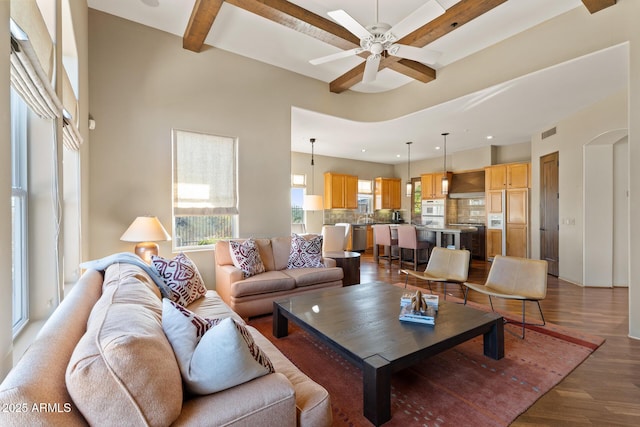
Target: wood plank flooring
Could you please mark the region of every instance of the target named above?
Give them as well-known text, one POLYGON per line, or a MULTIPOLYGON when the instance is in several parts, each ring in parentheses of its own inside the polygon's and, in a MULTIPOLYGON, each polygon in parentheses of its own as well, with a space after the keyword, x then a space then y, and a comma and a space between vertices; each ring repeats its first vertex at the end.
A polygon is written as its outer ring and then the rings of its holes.
MULTIPOLYGON (((606 339, 605 343, 558 385, 540 399, 511 425, 520 426, 640 426, 640 340, 628 338, 628 288, 603 289, 599 288, 584 288, 549 276, 547 298, 541 302, 545 318, 549 322, 598 335, 606 339)), ((405 281, 406 275, 400 275, 397 260, 390 271, 386 260, 375 263, 370 253, 364 253, 361 259, 361 283, 378 280, 393 283, 405 281)), ((487 262, 473 260, 469 275, 469 282, 484 283, 490 266, 487 262)), ((521 303, 494 299, 495 308, 520 313, 521 303)), ((539 318, 535 304, 527 303, 527 319, 539 318)), ((488 297, 470 292, 469 299, 484 304, 488 304, 488 297)), ((447 285, 447 293, 463 298, 460 288, 454 285, 447 285)), ((410 278, 409 283, 416 286, 427 287, 423 281, 410 278)), ((434 291, 442 291, 441 285, 434 285, 434 291)), ((411 264, 404 264, 405 268, 412 268, 411 264)), ((423 264, 418 269, 425 269, 423 264)))

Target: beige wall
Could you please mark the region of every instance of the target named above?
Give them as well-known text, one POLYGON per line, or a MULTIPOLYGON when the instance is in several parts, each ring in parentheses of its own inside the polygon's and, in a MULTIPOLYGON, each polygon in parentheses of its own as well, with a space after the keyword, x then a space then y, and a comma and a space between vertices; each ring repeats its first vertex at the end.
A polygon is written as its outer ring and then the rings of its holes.
MULTIPOLYGON (((339 95, 330 94, 325 84, 213 48, 198 54, 182 50, 180 38, 90 10, 90 71, 91 111, 99 126, 92 134, 90 164, 90 256, 97 257, 119 250, 130 250, 129 245, 118 241, 119 236, 135 216, 144 213, 154 213, 170 228, 171 209, 170 204, 170 131, 171 127, 237 136, 240 141, 240 232, 243 236, 263 234, 282 235, 289 230, 290 124, 291 105, 354 120, 373 121, 395 118, 604 48, 630 40, 629 141, 631 161, 640 157, 633 133, 640 125, 640 40, 634 17, 640 16, 640 2, 622 1, 592 16, 582 7, 440 70, 437 80, 426 85, 415 82, 392 92, 370 95, 347 92, 339 95)), ((640 308, 640 267, 631 265, 630 306, 640 308)), ((640 183, 640 171, 630 169, 630 217, 640 212, 640 202, 633 198, 634 190, 640 183)), ((631 223, 630 258, 640 252, 640 226, 631 223)), ((571 189, 580 188, 581 176, 562 175, 560 188, 571 189)), ((211 253, 205 252, 196 261, 212 278, 211 253)), ((631 310, 631 335, 640 336, 640 315, 631 310)), ((536 165, 538 150, 531 147, 531 162, 536 165)), ((161 251, 167 255, 170 250, 170 244, 163 244, 161 251)), ((538 200, 534 192, 530 206, 537 206, 538 200)), ((405 169, 398 165, 397 174, 402 177, 405 169)), ((580 245, 570 249, 580 254, 580 245)), ((539 181, 534 168, 533 183, 539 181)), ((569 238, 577 246, 579 240, 569 238)))

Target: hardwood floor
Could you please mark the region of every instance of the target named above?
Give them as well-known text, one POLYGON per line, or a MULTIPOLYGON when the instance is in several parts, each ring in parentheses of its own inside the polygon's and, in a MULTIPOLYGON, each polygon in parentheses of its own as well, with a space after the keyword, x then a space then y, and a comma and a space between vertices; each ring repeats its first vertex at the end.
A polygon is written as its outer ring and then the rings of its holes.
MULTIPOLYGON (((549 276, 547 298, 540 303, 546 320, 555 324, 587 332, 605 338, 606 342, 559 384, 540 399, 511 425, 520 426, 640 426, 640 340, 628 338, 628 288, 584 288, 549 276)), ((378 280, 390 283, 405 282, 406 275, 401 275, 396 261, 393 268, 390 272, 386 260, 380 260, 380 265, 375 263, 371 254, 365 253, 361 259, 361 283, 378 280)), ((487 262, 473 260, 469 275, 469 282, 484 283, 490 266, 487 262)), ((521 303, 494 299, 495 308, 520 313, 521 303)), ((471 292, 468 299, 484 304, 488 304, 487 296, 471 292)), ((527 317, 538 318, 536 305, 530 302, 527 307, 527 317)), ((448 285, 447 293, 463 298, 460 287, 448 285)), ((409 284, 426 288, 425 283, 417 279, 409 278, 409 284)), ((440 285, 434 285, 434 291, 442 291, 440 285)))

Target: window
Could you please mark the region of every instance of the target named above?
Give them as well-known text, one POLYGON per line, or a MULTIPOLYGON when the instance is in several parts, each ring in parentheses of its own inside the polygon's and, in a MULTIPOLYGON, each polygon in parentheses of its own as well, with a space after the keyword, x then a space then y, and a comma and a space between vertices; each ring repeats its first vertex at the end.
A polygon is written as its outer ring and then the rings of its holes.
POLYGON ((291 224, 305 224, 305 217, 303 208, 303 204, 306 187, 306 175, 302 174, 292 174, 291 183, 292 186, 291 191, 291 224))
POLYGON ((174 250, 196 249, 215 244, 218 240, 238 237, 237 180, 237 138, 218 136, 178 130, 173 130, 173 242, 174 250))
POLYGON ((23 100, 11 89, 11 136, 12 158, 12 281, 13 336, 15 336, 28 321, 28 277, 27 226, 28 222, 27 209, 27 140, 26 136, 27 122, 27 107, 23 100))

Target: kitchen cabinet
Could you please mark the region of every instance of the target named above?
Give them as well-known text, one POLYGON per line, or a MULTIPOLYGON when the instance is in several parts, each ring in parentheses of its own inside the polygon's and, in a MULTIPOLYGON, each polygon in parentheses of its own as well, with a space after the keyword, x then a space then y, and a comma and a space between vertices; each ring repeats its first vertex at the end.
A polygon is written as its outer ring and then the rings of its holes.
POLYGON ((502 230, 496 229, 487 229, 486 234, 486 255, 487 259, 493 259, 497 255, 502 253, 502 230))
POLYGON ((491 258, 502 252, 502 232, 506 233, 506 251, 505 255, 520 257, 528 257, 528 249, 529 191, 526 187, 517 189, 512 189, 496 191, 488 191, 486 194, 486 210, 488 217, 492 214, 503 214, 504 229, 487 229, 486 242, 486 257, 491 258), (504 204, 502 198, 505 197, 504 204))
POLYGON ((387 178, 379 177, 375 179, 374 200, 374 209, 401 209, 401 191, 402 183, 400 178, 387 178))
MULTIPOLYGON (((422 199, 432 199, 445 198, 448 196, 442 193, 442 180, 444 173, 440 172, 441 173, 421 174, 421 179, 422 199)), ((451 185, 451 183, 453 174, 451 172, 447 172, 447 177, 451 185)))
POLYGON ((350 175, 328 172, 324 174, 324 209, 357 209, 358 206, 357 199, 358 177, 350 175))
POLYGON ((487 191, 492 190, 497 190, 517 188, 528 188, 530 184, 530 167, 529 163, 514 163, 510 164, 496 165, 485 168, 485 187, 487 191))

